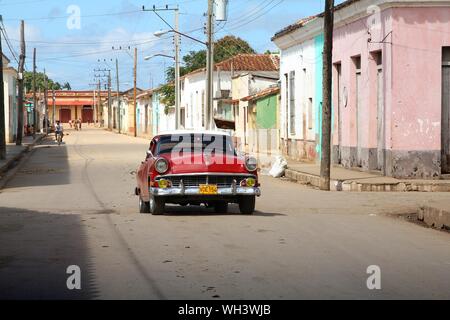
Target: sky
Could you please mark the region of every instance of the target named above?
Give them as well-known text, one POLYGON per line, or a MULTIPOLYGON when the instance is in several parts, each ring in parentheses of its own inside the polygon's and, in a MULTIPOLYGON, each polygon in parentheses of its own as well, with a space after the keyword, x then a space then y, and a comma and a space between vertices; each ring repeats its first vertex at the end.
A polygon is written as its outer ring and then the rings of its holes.
MULTIPOLYGON (((15 53, 19 53, 19 30, 20 20, 25 20, 26 60, 26 71, 33 71, 33 47, 37 52, 37 70, 42 72, 44 68, 50 78, 61 83, 69 82, 74 90, 93 90, 95 85, 106 73, 98 70, 111 70, 113 90, 116 90, 116 58, 119 63, 119 74, 120 90, 127 90, 133 86, 133 63, 134 47, 138 49, 137 83, 139 88, 147 89, 164 83, 165 69, 174 64, 172 59, 158 57, 145 61, 144 56, 160 53, 174 56, 173 36, 169 34, 159 38, 154 36, 154 32, 168 29, 167 25, 154 13, 142 11, 142 5, 147 8, 179 5, 180 19, 180 31, 206 42, 204 30, 206 19, 204 14, 207 10, 207 0, 54 0, 0 0, 0 10, 6 32, 15 53), (80 19, 74 19, 78 12, 80 19)), ((323 11, 325 0, 229 0, 229 13, 227 22, 217 22, 215 38, 218 39, 226 35, 238 36, 247 41, 259 53, 277 49, 270 39, 278 31, 302 18, 323 11)), ((182 56, 191 51, 204 49, 204 45, 182 37, 181 44, 182 56)), ((10 58, 12 66, 17 68, 17 64, 2 35, 4 53, 10 58)), ((170 25, 174 24, 174 15, 172 11, 159 13, 170 25)))

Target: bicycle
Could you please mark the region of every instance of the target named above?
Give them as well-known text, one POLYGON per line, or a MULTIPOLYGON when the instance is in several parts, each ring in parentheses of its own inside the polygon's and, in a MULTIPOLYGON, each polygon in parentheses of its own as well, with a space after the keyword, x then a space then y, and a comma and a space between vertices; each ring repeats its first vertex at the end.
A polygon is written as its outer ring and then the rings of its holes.
POLYGON ((58 146, 60 146, 62 142, 63 134, 60 132, 58 132, 57 135, 57 140, 58 146))

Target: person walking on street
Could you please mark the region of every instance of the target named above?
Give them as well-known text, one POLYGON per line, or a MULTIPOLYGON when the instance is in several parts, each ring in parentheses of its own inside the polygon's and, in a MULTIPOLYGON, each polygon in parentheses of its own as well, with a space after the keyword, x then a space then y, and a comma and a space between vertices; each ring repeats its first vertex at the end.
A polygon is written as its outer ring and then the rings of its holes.
POLYGON ((63 136, 64 135, 63 132, 63 125, 59 122, 61 121, 57 120, 55 126, 55 140, 58 141, 58 134, 62 135, 61 136, 61 141, 63 136))
POLYGON ((79 129, 81 132, 82 126, 82 121, 80 117, 79 122, 79 129))

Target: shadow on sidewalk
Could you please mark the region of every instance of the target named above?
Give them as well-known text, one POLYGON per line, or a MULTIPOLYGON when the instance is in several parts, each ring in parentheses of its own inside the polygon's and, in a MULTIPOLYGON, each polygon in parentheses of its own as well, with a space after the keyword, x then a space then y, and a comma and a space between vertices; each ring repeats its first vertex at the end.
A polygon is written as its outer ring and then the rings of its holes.
POLYGON ((20 167, 12 180, 5 185, 4 189, 8 189, 26 187, 58 185, 65 185, 70 183, 70 168, 68 158, 68 152, 67 147, 64 143, 59 146, 51 136, 45 138, 41 144, 36 146, 31 157, 20 167))

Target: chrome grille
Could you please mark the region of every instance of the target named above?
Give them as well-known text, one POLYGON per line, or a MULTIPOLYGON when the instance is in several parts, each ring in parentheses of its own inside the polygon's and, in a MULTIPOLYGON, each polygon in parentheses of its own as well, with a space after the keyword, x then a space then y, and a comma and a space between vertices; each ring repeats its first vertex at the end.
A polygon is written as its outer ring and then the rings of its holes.
POLYGON ((172 183, 173 187, 179 187, 182 179, 185 187, 197 187, 202 184, 211 184, 216 185, 219 187, 230 187, 235 179, 238 185, 242 180, 250 177, 254 177, 250 175, 246 176, 222 175, 187 175, 185 176, 164 176, 164 178, 170 180, 172 183))

